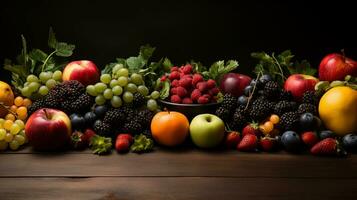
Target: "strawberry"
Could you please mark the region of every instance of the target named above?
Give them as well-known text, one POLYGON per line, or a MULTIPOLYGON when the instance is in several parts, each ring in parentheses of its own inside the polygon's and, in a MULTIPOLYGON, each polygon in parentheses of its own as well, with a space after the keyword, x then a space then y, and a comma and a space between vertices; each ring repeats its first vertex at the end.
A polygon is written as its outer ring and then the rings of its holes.
POLYGON ((129 140, 125 139, 120 139, 118 136, 115 144, 115 148, 117 151, 117 152, 121 153, 128 152, 130 147, 130 145, 129 140))
POLYGON ((245 135, 252 134, 257 136, 258 137, 260 136, 259 125, 258 123, 251 123, 247 125, 243 128, 242 133, 243 138, 245 135))
POLYGON ((237 147, 238 150, 243 151, 254 151, 257 147, 258 143, 258 139, 256 135, 252 134, 248 134, 244 136, 240 142, 237 147))
POLYGON ((227 148, 231 149, 237 146, 240 141, 241 137, 240 139, 240 133, 235 131, 233 131, 229 132, 226 136, 225 140, 225 144, 227 148))
POLYGON ((318 138, 316 133, 311 131, 306 131, 308 132, 304 132, 301 136, 301 138, 304 144, 305 144, 309 147, 311 147, 316 144, 319 140, 319 138, 318 138))
POLYGON ((84 134, 82 132, 76 131, 72 133, 71 138, 71 142, 74 149, 80 150, 85 149, 85 148, 88 147, 88 143, 89 144, 86 139, 84 134))
POLYGON ((275 150, 277 144, 277 140, 274 138, 268 137, 270 136, 266 136, 262 138, 261 138, 260 142, 260 146, 263 151, 269 152, 275 150))
POLYGON ((134 140, 134 137, 133 139, 132 135, 125 133, 121 134, 120 133, 117 137, 117 139, 122 140, 120 139, 128 140, 130 144, 132 144, 134 140))
POLYGON ((339 148, 339 144, 337 140, 333 138, 327 138, 323 140, 314 145, 311 149, 310 152, 315 155, 336 155, 342 153, 344 153, 340 147, 339 148))
POLYGON ((92 137, 96 135, 96 133, 91 129, 89 128, 85 130, 84 133, 85 139, 88 144, 89 144, 92 137))

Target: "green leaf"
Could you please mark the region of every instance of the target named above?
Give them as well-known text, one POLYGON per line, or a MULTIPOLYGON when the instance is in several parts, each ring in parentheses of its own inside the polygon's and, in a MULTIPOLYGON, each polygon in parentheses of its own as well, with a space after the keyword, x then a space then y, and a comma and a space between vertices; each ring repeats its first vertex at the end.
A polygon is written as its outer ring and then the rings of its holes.
POLYGON ((173 65, 171 61, 166 57, 165 57, 162 63, 163 67, 166 68, 171 68, 173 65))
POLYGON ((151 57, 156 48, 154 47, 149 46, 151 45, 144 45, 146 46, 141 46, 140 48, 139 57, 140 57, 145 61, 145 65, 147 62, 151 57))
POLYGON ((130 148, 131 151, 136 153, 140 153, 147 152, 152 150, 154 146, 153 140, 149 138, 142 134, 138 135, 137 134, 134 138, 134 141, 130 148))
POLYGON ((223 61, 218 61, 212 64, 212 65, 209 70, 209 77, 217 81, 219 81, 220 77, 225 74, 230 72, 236 69, 238 65, 238 62, 234 60, 230 60, 225 64, 226 63, 222 60, 223 61))
POLYGON ((75 45, 69 44, 62 42, 58 42, 56 45, 56 55, 59 56, 64 57, 68 57, 72 55, 73 53, 74 48, 75 50, 75 45))
POLYGON ((255 58, 264 62, 273 62, 273 61, 272 57, 267 54, 264 52, 253 52, 252 54, 251 52, 251 57, 255 58))
POLYGON ((195 72, 202 73, 206 71, 207 71, 207 67, 203 66, 203 64, 199 62, 197 62, 193 60, 191 60, 190 63, 193 68, 194 73, 195 72))
POLYGON ((55 34, 51 26, 49 30, 48 46, 51 48, 56 49, 57 45, 57 40, 55 36, 55 34))
POLYGON ((314 76, 316 74, 317 70, 317 69, 311 67, 310 63, 306 60, 302 60, 301 62, 297 61, 292 65, 291 65, 288 67, 290 74, 304 74, 314 76))
POLYGON ((167 81, 163 81, 165 82, 161 82, 162 86, 162 89, 160 91, 160 99, 164 99, 163 100, 167 98, 169 96, 170 88, 170 83, 167 81))
POLYGON ((126 66, 126 59, 122 58, 116 58, 117 63, 120 64, 124 64, 122 65, 126 66))
POLYGON ((144 65, 145 67, 146 62, 142 58, 136 57, 129 57, 126 61, 126 63, 130 72, 138 72, 144 65))
POLYGON ((23 61, 18 63, 25 65, 24 66, 26 67, 27 65, 27 58, 28 60, 27 55, 27 43, 25 38, 22 34, 21 36, 22 44, 22 49, 21 54, 23 61))
POLYGON ((37 61, 41 62, 43 63, 46 59, 48 55, 46 53, 39 49, 34 49, 29 52, 29 57, 34 60, 37 61))

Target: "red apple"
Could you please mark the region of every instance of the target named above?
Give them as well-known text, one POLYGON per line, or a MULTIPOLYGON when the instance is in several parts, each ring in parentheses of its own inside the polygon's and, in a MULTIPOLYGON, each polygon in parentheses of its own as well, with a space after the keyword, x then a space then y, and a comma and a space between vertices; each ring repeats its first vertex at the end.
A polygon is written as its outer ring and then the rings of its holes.
POLYGON ((26 136, 27 136, 30 143, 36 150, 56 150, 64 148, 70 141, 71 131, 71 123, 69 117, 63 112, 59 110, 47 108, 43 108, 38 110, 31 115, 27 121, 25 127, 26 136))
POLYGON ((304 92, 309 91, 314 91, 315 84, 319 81, 318 79, 312 76, 303 74, 292 74, 292 75, 288 77, 284 84, 284 89, 291 92, 293 96, 296 101, 301 101, 304 92))
POLYGON ((62 77, 63 81, 74 80, 76 80, 80 82, 84 85, 86 86, 92 84, 94 84, 99 81, 100 76, 100 72, 97 67, 92 61, 86 60, 82 60, 78 61, 73 61, 68 64, 67 65, 64 69, 62 77))
POLYGON ((321 62, 319 68, 319 79, 323 81, 325 81, 344 80, 345 76, 348 75, 357 76, 357 62, 340 54, 334 53, 333 53, 324 57, 321 62))
POLYGON ((245 87, 250 83, 252 79, 249 76, 241 74, 235 73, 226 73, 222 78, 220 82, 220 89, 225 93, 229 93, 237 97, 242 95, 245 87))

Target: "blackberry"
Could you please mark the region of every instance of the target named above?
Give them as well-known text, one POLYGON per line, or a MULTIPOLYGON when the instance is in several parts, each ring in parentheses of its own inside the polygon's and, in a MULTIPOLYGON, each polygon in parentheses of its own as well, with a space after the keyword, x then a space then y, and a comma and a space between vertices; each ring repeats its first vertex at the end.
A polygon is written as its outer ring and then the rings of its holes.
POLYGON ((221 106, 217 109, 215 114, 224 121, 228 120, 229 119, 231 114, 230 112, 231 111, 222 106, 221 106))
POLYGON ((144 105, 145 101, 145 96, 138 92, 134 94, 133 97, 133 101, 132 103, 134 107, 142 107, 140 106, 144 105))
POLYGON ((299 114, 308 113, 312 113, 313 115, 317 115, 317 107, 315 105, 311 104, 303 103, 304 104, 300 104, 297 111, 299 114))
POLYGON ((40 99, 31 104, 28 108, 28 115, 30 115, 39 109, 46 107, 46 101, 45 103, 44 99, 40 99))
POLYGON ((279 99, 280 100, 291 101, 293 100, 293 96, 291 92, 290 91, 286 91, 282 89, 280 92, 279 99))
POLYGON ((46 106, 50 108, 54 108, 62 110, 69 114, 74 113, 78 113, 84 111, 90 107, 94 102, 90 96, 85 93, 85 87, 80 82, 73 80, 69 81, 66 81, 60 84, 58 84, 53 88, 50 91, 44 98, 45 100, 46 106))
POLYGON ((235 122, 235 127, 239 128, 239 129, 243 128, 243 127, 248 121, 248 119, 245 114, 240 112, 236 110, 236 112, 234 112, 233 118, 234 124, 235 122))
POLYGON ((252 104, 250 111, 250 117, 251 117, 253 121, 260 121, 269 116, 273 107, 273 104, 263 97, 259 97, 259 98, 255 100, 252 104))
POLYGON ((124 125, 122 129, 124 130, 122 131, 129 133, 133 135, 139 134, 143 131, 142 127, 140 123, 134 120, 135 121, 129 121, 126 123, 124 125))
POLYGON ((279 101, 274 107, 274 114, 276 114, 280 116, 284 113, 296 110, 297 105, 296 104, 296 103, 292 101, 288 101, 282 100, 284 101, 279 101))
POLYGON ((231 119, 227 121, 226 120, 225 124, 228 129, 228 130, 233 131, 237 131, 241 130, 238 123, 235 123, 237 122, 233 120, 235 119, 231 119))
POLYGON ((234 108, 236 107, 238 98, 232 95, 233 94, 226 93, 224 96, 222 103, 221 107, 222 106, 224 107, 228 110, 236 109, 234 108))
POLYGON ((274 81, 270 81, 266 83, 263 90, 264 91, 264 95, 267 97, 273 99, 271 98, 276 98, 278 97, 280 92, 280 88, 278 83, 274 81))
POLYGON ((137 115, 136 120, 138 122, 142 125, 143 128, 148 128, 150 126, 152 118, 153 118, 154 114, 154 113, 147 109, 139 111, 137 115))
POLYGON ((135 111, 131 106, 127 105, 120 107, 120 109, 127 117, 127 120, 129 120, 128 118, 133 118, 134 115, 135 117, 135 111))
POLYGON ((61 99, 54 97, 55 96, 46 95, 43 99, 44 103, 45 101, 46 107, 52 108, 59 109, 61 108, 61 99))
POLYGON ((92 97, 84 93, 78 97, 78 99, 71 103, 73 111, 71 112, 82 112, 88 110, 94 103, 94 101, 92 97))
POLYGON ((318 99, 315 93, 315 91, 306 91, 303 95, 302 99, 302 103, 317 105, 318 103, 318 99))
POLYGON ((120 126, 120 124, 124 123, 126 117, 124 113, 119 109, 112 109, 105 113, 103 121, 106 123, 111 124, 111 125, 116 127, 120 126))
POLYGON ((294 130, 298 121, 298 114, 295 112, 288 112, 281 115, 279 124, 280 128, 281 129, 286 131, 287 130, 294 130))
POLYGON ((112 130, 112 126, 111 128, 110 124, 104 122, 100 120, 96 120, 94 124, 93 123, 93 128, 95 132, 99 135, 103 136, 107 136, 111 135, 112 130))

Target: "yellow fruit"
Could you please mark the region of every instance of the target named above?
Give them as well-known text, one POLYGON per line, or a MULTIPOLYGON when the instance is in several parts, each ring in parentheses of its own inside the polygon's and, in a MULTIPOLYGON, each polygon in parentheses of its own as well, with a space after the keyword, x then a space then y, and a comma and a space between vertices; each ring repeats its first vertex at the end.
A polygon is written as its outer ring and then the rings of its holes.
MULTIPOLYGON (((0 81, 0 103, 2 103, 7 106, 11 106, 13 103, 14 99, 14 95, 12 90, 11 89, 11 88, 7 83, 0 81)), ((5 117, 8 112, 8 110, 2 106, 0 106, 0 117, 5 117)))
POLYGON ((349 87, 345 86, 338 86, 340 87, 335 87, 329 90, 324 94, 320 100, 319 105, 319 114, 321 119, 324 123, 326 127, 334 132, 338 135, 343 136, 349 133, 357 132, 357 91, 349 87))
POLYGON ((17 96, 14 100, 14 104, 19 107, 23 105, 24 100, 21 96, 17 96))

